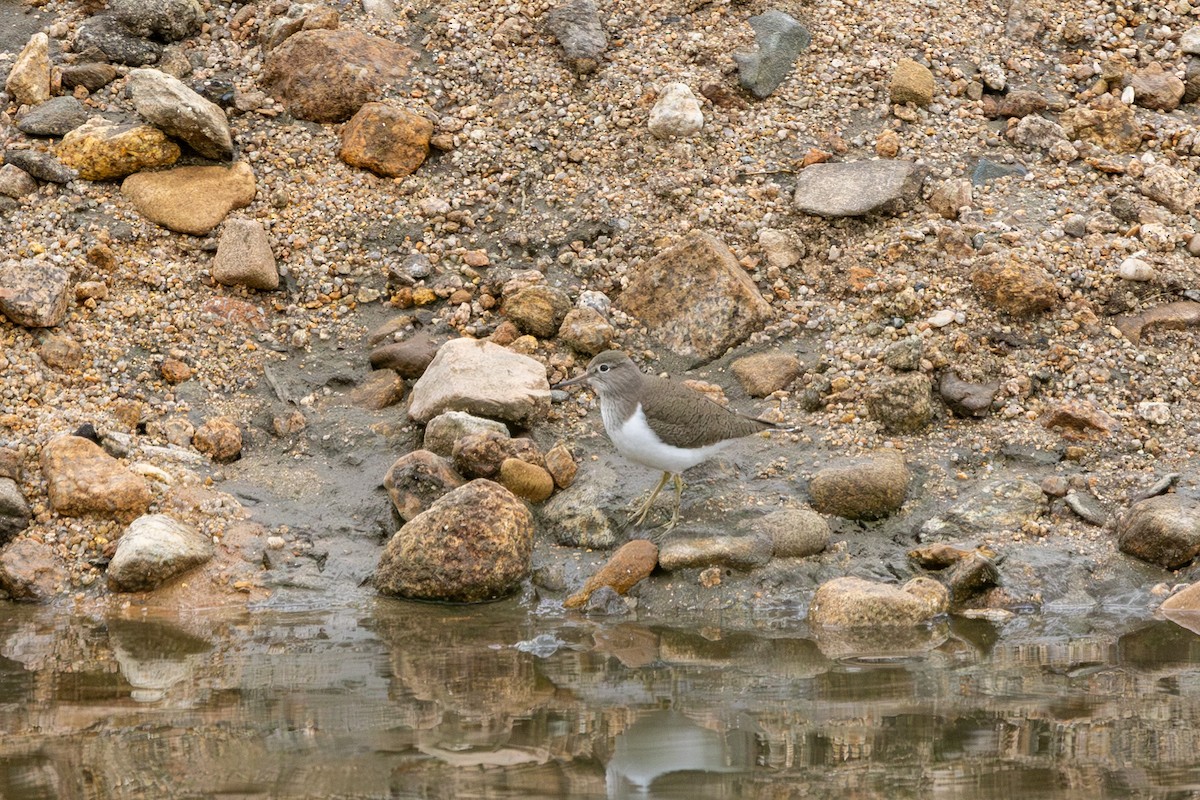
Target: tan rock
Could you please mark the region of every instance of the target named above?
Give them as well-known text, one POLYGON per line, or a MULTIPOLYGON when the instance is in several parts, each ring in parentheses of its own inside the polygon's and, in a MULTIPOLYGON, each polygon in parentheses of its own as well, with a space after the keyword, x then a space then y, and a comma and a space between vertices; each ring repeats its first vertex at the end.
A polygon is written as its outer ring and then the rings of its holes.
POLYGON ((615 330, 599 312, 589 307, 576 307, 567 312, 558 331, 558 338, 574 350, 585 355, 592 356, 610 347, 615 336, 615 330))
POLYGON ((541 503, 550 497, 554 490, 555 484, 552 476, 545 468, 516 458, 506 458, 501 464, 499 472, 499 482, 515 495, 532 503, 541 503))
POLYGON ((563 605, 567 608, 578 608, 584 606, 595 591, 604 586, 608 586, 621 595, 625 595, 631 588, 653 572, 658 560, 658 548, 654 543, 647 540, 633 540, 621 546, 601 569, 589 578, 580 590, 565 600, 563 605))
POLYGON ((1043 426, 1049 429, 1059 428, 1065 439, 1079 440, 1097 437, 1107 437, 1121 430, 1120 422, 1091 402, 1082 400, 1075 400, 1061 403, 1048 411, 1042 419, 1043 426))
POLYGON ((813 476, 808 485, 812 506, 817 512, 853 519, 871 520, 885 517, 900 508, 906 496, 911 475, 901 455, 884 452, 876 456, 854 460, 846 464, 824 467, 813 476))
POLYGON ((57 148, 56 155, 62 163, 77 170, 81 178, 93 181, 112 180, 144 170, 171 165, 180 157, 180 148, 161 131, 151 125, 114 123, 100 117, 93 117, 82 125, 67 133, 57 148))
POLYGON ((340 158, 352 166, 364 168, 384 177, 403 177, 415 171, 428 156, 434 124, 425 117, 389 103, 373 102, 364 104, 343 128, 340 158))
POLYGON ((1059 120, 1070 140, 1081 139, 1116 153, 1133 153, 1142 146, 1141 129, 1136 121, 1133 110, 1111 94, 1103 94, 1088 106, 1080 106, 1069 109, 1061 114, 1059 120))
POLYGON ((911 59, 905 58, 899 61, 893 73, 889 87, 889 96, 892 103, 903 104, 911 102, 919 106, 926 106, 932 101, 935 85, 933 74, 927 67, 911 59))
POLYGON ((516 325, 520 331, 544 339, 554 338, 568 313, 571 309, 571 300, 563 290, 544 285, 533 285, 520 290, 505 299, 501 312, 516 325))
POLYGON ((241 430, 233 419, 221 416, 208 420, 193 435, 193 443, 197 450, 210 456, 214 461, 221 462, 231 461, 240 457, 243 444, 241 430))
POLYGON ((279 284, 278 270, 268 234, 258 221, 247 219, 228 219, 223 225, 217 251, 212 264, 212 278, 223 285, 241 285, 260 290, 275 290, 279 284))
POLYGON ((950 220, 957 219, 961 211, 965 207, 969 208, 973 202, 973 187, 969 179, 961 178, 959 179, 949 179, 942 182, 935 188, 928 202, 931 209, 944 218, 950 220))
POLYGON ((256 187, 253 169, 245 162, 238 162, 229 168, 214 166, 183 167, 159 172, 133 174, 123 182, 121 190, 143 216, 162 226, 175 231, 200 236, 214 229, 233 209, 245 207, 254 199, 256 187))
POLYGON ((746 393, 752 397, 761 398, 786 388, 800 375, 800 360, 790 353, 768 352, 739 358, 732 363, 731 368, 736 378, 746 393))
POLYGON ((808 620, 813 625, 849 627, 901 626, 918 625, 947 610, 949 600, 946 588, 932 579, 921 577, 911 580, 902 587, 853 577, 844 577, 830 580, 817 589, 810 606, 808 620))
POLYGON ((545 367, 535 360, 490 342, 467 339, 454 339, 442 345, 434 359, 413 387, 408 413, 411 419, 424 423, 445 411, 455 410, 521 424, 540 417, 550 408, 550 393, 545 367))
POLYGON ((51 440, 42 447, 40 460, 43 473, 47 481, 49 501, 52 509, 63 516, 83 516, 91 514, 118 518, 133 517, 144 514, 152 499, 151 489, 146 479, 128 470, 91 440, 71 435, 64 435, 51 440))
POLYGON ((545 453, 545 465, 547 470, 551 475, 557 488, 565 489, 573 484, 578 470, 578 464, 565 444, 559 443, 545 453))
POLYGON ((1192 301, 1177 301, 1152 307, 1134 315, 1122 315, 1115 320, 1115 325, 1131 342, 1138 343, 1143 333, 1148 329, 1154 330, 1163 329, 1172 330, 1200 326, 1200 303, 1192 301))
POLYGON ((51 96, 51 61, 49 55, 49 39, 46 33, 39 32, 34 34, 22 49, 10 70, 5 83, 5 90, 11 95, 18 105, 34 106, 47 101, 51 96))
POLYGON ((986 264, 978 268, 971 276, 972 283, 983 298, 1000 310, 1016 316, 1030 316, 1056 307, 1059 303, 1058 288, 1047 271, 1037 265, 1023 263, 1013 258, 986 264))
POLYGON ((403 520, 409 521, 428 508, 439 498, 464 484, 465 480, 454 468, 449 460, 428 450, 415 450, 399 458, 389 469, 384 478, 383 484, 395 508, 403 520))
POLYGON ((404 381, 395 371, 387 369, 373 371, 358 385, 350 393, 350 402, 357 407, 373 410, 380 410, 396 404, 403 399, 406 388, 404 381))
POLYGON ((0 596, 20 601, 49 601, 70 588, 69 577, 62 565, 62 560, 53 546, 30 538, 21 538, 7 544, 0 552, 0 596))
POLYGON ((1134 103, 1142 107, 1162 111, 1173 111, 1179 106, 1185 91, 1185 84, 1172 72, 1165 70, 1160 63, 1154 62, 1136 71, 1133 76, 1130 84, 1134 91, 1134 103))
POLYGON ((48 261, 37 259, 23 259, 0 264, 0 312, 14 323, 26 327, 42 328, 58 326, 66 316, 71 296, 70 285, 70 272, 48 261))

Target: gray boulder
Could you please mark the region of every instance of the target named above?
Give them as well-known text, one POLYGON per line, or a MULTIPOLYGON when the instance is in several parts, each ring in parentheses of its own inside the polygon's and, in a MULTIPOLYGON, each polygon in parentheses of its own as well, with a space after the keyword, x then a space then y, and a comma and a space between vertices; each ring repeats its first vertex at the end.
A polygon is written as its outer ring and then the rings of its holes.
POLYGON ((872 214, 895 214, 907 207, 917 196, 926 171, 913 162, 901 160, 884 160, 813 164, 801 171, 796 182, 795 205, 800 211, 825 217, 854 217, 872 214))

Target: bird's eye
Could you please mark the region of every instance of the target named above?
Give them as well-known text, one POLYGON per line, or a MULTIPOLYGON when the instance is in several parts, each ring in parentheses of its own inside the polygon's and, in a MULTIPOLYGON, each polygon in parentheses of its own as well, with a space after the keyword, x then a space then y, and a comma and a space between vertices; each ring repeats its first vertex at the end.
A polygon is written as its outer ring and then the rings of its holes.
POLYGON ((610 367, 606 364, 602 364, 597 367, 597 371, 601 373, 609 372, 610 367))

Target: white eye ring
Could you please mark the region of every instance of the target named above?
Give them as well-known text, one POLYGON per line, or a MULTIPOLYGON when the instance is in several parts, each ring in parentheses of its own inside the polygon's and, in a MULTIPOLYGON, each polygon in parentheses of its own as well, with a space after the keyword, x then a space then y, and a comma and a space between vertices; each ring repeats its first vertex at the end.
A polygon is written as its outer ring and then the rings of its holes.
POLYGON ((602 364, 597 367, 597 371, 603 373, 609 371, 610 367, 606 364, 602 364))

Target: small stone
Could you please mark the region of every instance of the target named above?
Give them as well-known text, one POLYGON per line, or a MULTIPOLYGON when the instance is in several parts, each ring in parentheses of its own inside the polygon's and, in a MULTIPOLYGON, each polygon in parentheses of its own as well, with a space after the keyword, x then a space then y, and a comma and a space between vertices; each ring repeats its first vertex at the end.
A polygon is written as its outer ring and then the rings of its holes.
POLYGON ((1066 217, 1063 222, 1063 227, 1064 233, 1074 238, 1081 238, 1087 234, 1086 228, 1087 218, 1081 214, 1071 214, 1066 217))
POLYGON ((932 417, 931 391, 932 384, 928 376, 916 372, 882 380, 875 383, 864 397, 870 418, 878 420, 886 431, 897 433, 914 433, 925 427, 932 417))
POLYGON ((767 352, 739 358, 732 363, 731 368, 742 389, 751 397, 761 398, 786 388, 800 375, 800 360, 790 353, 767 352))
POLYGON ((995 396, 1000 387, 998 382, 974 383, 962 380, 952 371, 944 372, 939 384, 939 394, 950 409, 959 416, 981 418, 989 414, 995 396))
POLYGON ((26 134, 38 136, 63 136, 87 121, 87 110, 76 98, 69 96, 59 96, 51 99, 31 109, 26 113, 18 117, 16 124, 17 128, 26 134))
POLYGON ((686 84, 676 82, 668 84, 662 88, 649 116, 649 129, 654 136, 661 139, 690 137, 700 132, 704 123, 704 117, 698 100, 686 84))
POLYGON ((389 369, 374 370, 358 385, 351 390, 349 400, 354 406, 370 410, 380 410, 395 405, 403 399, 406 387, 404 380, 395 372, 389 369))
POLYGON ((20 105, 36 106, 49 100, 51 96, 51 63, 49 53, 49 39, 47 34, 39 32, 34 34, 21 50, 9 71, 5 84, 5 91, 20 105))
POLYGON ((72 293, 70 289, 70 275, 67 270, 40 259, 25 259, 0 264, 0 312, 15 324, 27 327, 55 327, 65 319, 72 293))
POLYGON ((1183 53, 1194 55, 1200 55, 1200 26, 1193 26, 1182 33, 1179 42, 1179 46, 1183 53))
POLYGON ((1131 281, 1143 282, 1152 280, 1157 276, 1154 267, 1144 260, 1135 257, 1131 257, 1123 260, 1119 266, 1118 271, 1119 276, 1123 279, 1131 281))
POLYGON ((1139 417, 1155 425, 1163 425, 1168 423, 1171 419, 1171 412, 1169 404, 1159 401, 1143 401, 1138 403, 1136 409, 1139 417))
POLYGON ((406 379, 415 380, 422 376, 436 355, 439 344, 429 336, 423 333, 418 333, 402 341, 377 347, 369 355, 368 359, 373 368, 394 370, 406 379))
POLYGON ((1041 116, 1031 115, 1021 119, 1015 127, 1010 128, 1007 134, 1014 144, 1027 149, 1049 150, 1067 141, 1067 135, 1062 126, 1041 116))
POLYGON ((752 570, 767 564, 772 557, 774 544, 771 538, 764 533, 756 532, 737 534, 690 529, 677 530, 664 539, 660 547, 658 561, 662 569, 671 572, 679 570, 717 566, 742 570, 752 570))
POLYGON ((882 362, 893 369, 900 371, 914 371, 920 368, 921 361, 924 356, 924 343, 920 336, 909 336, 894 342, 886 348, 881 355, 882 362))
POLYGON ((544 285, 533 285, 520 290, 505 299, 501 312, 517 326, 520 331, 543 339, 553 338, 558 332, 566 316, 573 308, 569 297, 563 290, 544 285))
POLYGON ((1135 343, 1139 342, 1143 332, 1148 329, 1183 329, 1200 325, 1200 303, 1189 301, 1178 301, 1149 308, 1135 315, 1121 315, 1115 321, 1115 327, 1131 341, 1135 343))
POLYGON ((526 438, 511 438, 493 431, 468 434, 455 442, 452 452, 452 458, 456 468, 464 475, 471 478, 495 478, 499 473, 504 461, 511 458, 519 459, 540 467, 544 465, 544 458, 534 442, 526 438))
POLYGON ((1115 153, 1135 153, 1142 145, 1141 127, 1137 123, 1133 109, 1116 97, 1107 93, 1100 96, 1089 105, 1073 107, 1062 113, 1059 118, 1069 140, 1080 139, 1115 153))
POLYGON ((565 59, 572 70, 581 75, 593 72, 599 67, 601 58, 608 46, 604 27, 594 0, 571 0, 551 10, 547 16, 547 28, 562 47, 565 59))
POLYGON ((1041 490, 1048 496, 1057 498, 1061 497, 1065 497, 1069 490, 1069 482, 1065 477, 1055 475, 1044 478, 1041 483, 1041 490))
POLYGON ((114 123, 102 117, 93 117, 66 134, 55 152, 63 164, 76 170, 84 180, 101 181, 119 178, 141 171, 173 164, 180 157, 180 148, 161 131, 151 125, 114 123))
MULTIPOLYGON (((307 420, 303 413, 298 410, 293 410, 285 414, 275 415, 272 419, 272 429, 277 436, 282 437, 293 435, 303 430, 307 427, 307 420)), ((190 445, 191 437, 189 436, 188 442, 190 445)))
POLYGON ((72 370, 79 367, 84 355, 82 346, 69 336, 56 334, 52 334, 44 338, 38 346, 38 355, 47 365, 60 370, 72 370))
POLYGON ((777 558, 804 558, 821 552, 827 547, 830 536, 829 525, 821 515, 811 509, 804 508, 796 509, 789 508, 776 511, 766 515, 754 523, 755 529, 767 535, 773 543, 773 555, 777 558))
POLYGON ((1050 409, 1043 418, 1042 425, 1048 429, 1059 428, 1065 439, 1078 440, 1096 437, 1109 437, 1122 430, 1120 422, 1091 402, 1082 400, 1064 402, 1050 409))
POLYGON ((279 286, 278 270, 267 232, 258 221, 247 219, 227 219, 223 225, 218 247, 211 266, 213 279, 224 285, 240 285, 259 290, 273 290, 279 286))
POLYGON ((928 202, 931 209, 944 218, 950 220, 957 219, 963 209, 972 207, 973 202, 973 192, 971 180, 961 178, 945 180, 936 187, 928 202))
POLYGON ((979 75, 984 85, 993 92, 1004 92, 1007 86, 1007 80, 1005 71, 1001 65, 993 61, 989 61, 981 64, 979 70, 979 75))
POLYGON ((817 512, 852 519, 870 520, 884 518, 900 508, 906 496, 911 475, 903 458, 897 454, 883 454, 873 457, 854 461, 846 465, 825 467, 818 471, 808 483, 812 506, 817 512))
POLYGON ((37 181, 25 171, 11 164, 4 164, 0 169, 0 195, 16 199, 29 195, 36 191, 38 187, 37 181))
POLYGON ((121 192, 145 218, 171 230, 200 237, 214 229, 232 210, 249 205, 254 199, 256 186, 253 169, 243 160, 229 168, 202 166, 184 167, 156 172, 144 172, 131 175, 122 183, 121 192))
POLYGON ((552 475, 544 468, 515 458, 507 458, 501 464, 499 472, 499 482, 515 495, 532 503, 542 503, 554 492, 555 484, 552 475))
POLYGON ((216 462, 226 462, 235 460, 240 457, 243 445, 241 429, 233 419, 222 416, 208 420, 195 432, 193 443, 197 450, 208 455, 216 462))
POLYGON ((531 569, 530 559, 533 546, 533 520, 525 505, 500 485, 486 480, 475 480, 434 501, 430 508, 407 523, 388 542, 375 573, 374 585, 381 593, 417 599, 457 602, 483 602, 507 596, 518 590, 531 569))
POLYGON ((447 411, 431 419, 426 426, 423 444, 425 449, 445 457, 450 457, 457 441, 471 434, 494 432, 504 437, 509 437, 509 431, 504 423, 458 411, 447 411))
POLYGON ((109 14, 98 14, 82 20, 77 26, 73 47, 76 52, 93 54, 98 52, 104 59, 113 63, 136 67, 159 61, 163 49, 161 44, 150 41, 133 33, 119 20, 109 14))
POLYGON ((1000 581, 1000 574, 994 562, 978 552, 972 552, 954 564, 944 579, 949 595, 951 607, 958 609, 968 607, 977 600, 980 594, 989 589, 998 585, 1000 581))
POLYGON ((1006 95, 997 105, 997 116, 1012 118, 1022 118, 1039 113, 1047 109, 1049 105, 1045 98, 1036 92, 1028 90, 1016 90, 1006 95))
POLYGON ((992 261, 976 269, 971 275, 972 283, 983 298, 1000 310, 1016 316, 1029 316, 1055 308, 1060 301, 1057 286, 1047 271, 1036 264, 1027 264, 1011 258, 1001 261, 992 261))
POLYGON ((7 543, 28 526, 32 516, 31 510, 15 479, 15 476, 0 476, 0 544, 7 543))
POLYGON ((558 339, 576 351, 588 356, 593 356, 611 347, 616 331, 596 309, 576 307, 567 312, 558 330, 558 339))
POLYGON ((809 607, 808 620, 812 625, 846 627, 873 627, 918 625, 948 610, 949 598, 946 588, 930 578, 915 578, 901 587, 853 577, 843 577, 827 581, 818 588, 809 607))
POLYGON ((658 564, 659 549, 655 544, 646 540, 633 540, 623 545, 615 551, 604 566, 587 580, 581 589, 563 602, 565 608, 578 608, 586 604, 593 593, 603 587, 609 587, 620 595, 624 595, 639 582, 650 575, 658 564))
POLYGON ((449 460, 428 450, 415 450, 399 458, 389 469, 383 478, 383 484, 395 509, 406 523, 428 508, 439 498, 465 484, 465 480, 454 468, 449 460))
POLYGON ((213 540, 193 526, 162 514, 140 516, 129 525, 118 540, 115 552, 106 572, 108 584, 114 591, 123 592, 149 591, 155 589, 171 578, 190 570, 211 559, 214 553, 213 540))
POLYGON ((951 309, 942 309, 935 313, 927 320, 930 325, 935 328, 940 328, 945 327, 955 321, 955 312, 951 309))
POLYGON ((902 105, 910 102, 920 107, 928 106, 932 100, 935 88, 933 73, 925 66, 911 59, 903 58, 897 63, 889 85, 889 96, 892 103, 902 105))
POLYGON ((1046 497, 1039 485, 1026 480, 1014 479, 1002 479, 987 482, 965 494, 961 499, 940 515, 929 520, 921 526, 920 537, 923 542, 938 539, 959 539, 979 534, 1006 531, 1019 531, 1042 516, 1048 508, 1046 497))
POLYGON ((90 92, 95 92, 114 80, 117 75, 117 70, 113 65, 101 62, 88 62, 60 66, 62 87, 70 89, 80 86, 85 88, 90 92))
POLYGON ((758 244, 767 260, 768 264, 781 270, 787 270, 799 263, 807 254, 807 249, 803 241, 794 231, 763 228, 758 232, 758 244))
POLYGON ((200 32, 205 19, 204 9, 197 0, 110 0, 109 5, 116 19, 132 34, 144 39, 154 39, 166 42, 176 42, 200 32))
POLYGON ((145 512, 152 499, 151 488, 144 478, 128 470, 93 441, 79 436, 64 435, 51 440, 41 447, 41 465, 48 484, 48 493, 51 509, 64 516, 83 516, 94 514, 110 517, 136 516, 145 512))
POLYGON ((754 31, 756 51, 748 53, 734 53, 733 58, 739 69, 739 84, 757 99, 764 99, 774 92, 789 75, 798 56, 808 48, 811 42, 811 36, 806 28, 791 16, 778 10, 770 9, 762 14, 750 17, 748 21, 754 31))
POLYGON ((1189 179, 1177 170, 1164 164, 1158 164, 1147 169, 1139 187, 1140 192, 1145 196, 1163 205, 1174 213, 1184 215, 1189 214, 1196 206, 1200 194, 1189 179))
POLYGON ((547 470, 553 478, 556 488, 565 489, 573 484, 578 470, 578 466, 569 449, 563 443, 559 443, 545 453, 545 465, 547 470))
POLYGON ((1186 85, 1172 72, 1165 70, 1161 64, 1154 62, 1134 73, 1131 84, 1134 94, 1134 103, 1145 108, 1162 111, 1173 111, 1178 107, 1184 95, 1186 85))
POLYGON ((190 380, 194 373, 191 367, 180 359, 167 357, 160 365, 160 373, 167 382, 174 385, 190 380))
POLYGON ((352 166, 363 168, 385 177, 403 177, 415 172, 428 156, 434 123, 424 117, 394 104, 379 102, 371 102, 363 105, 343 128, 340 158, 352 166))

